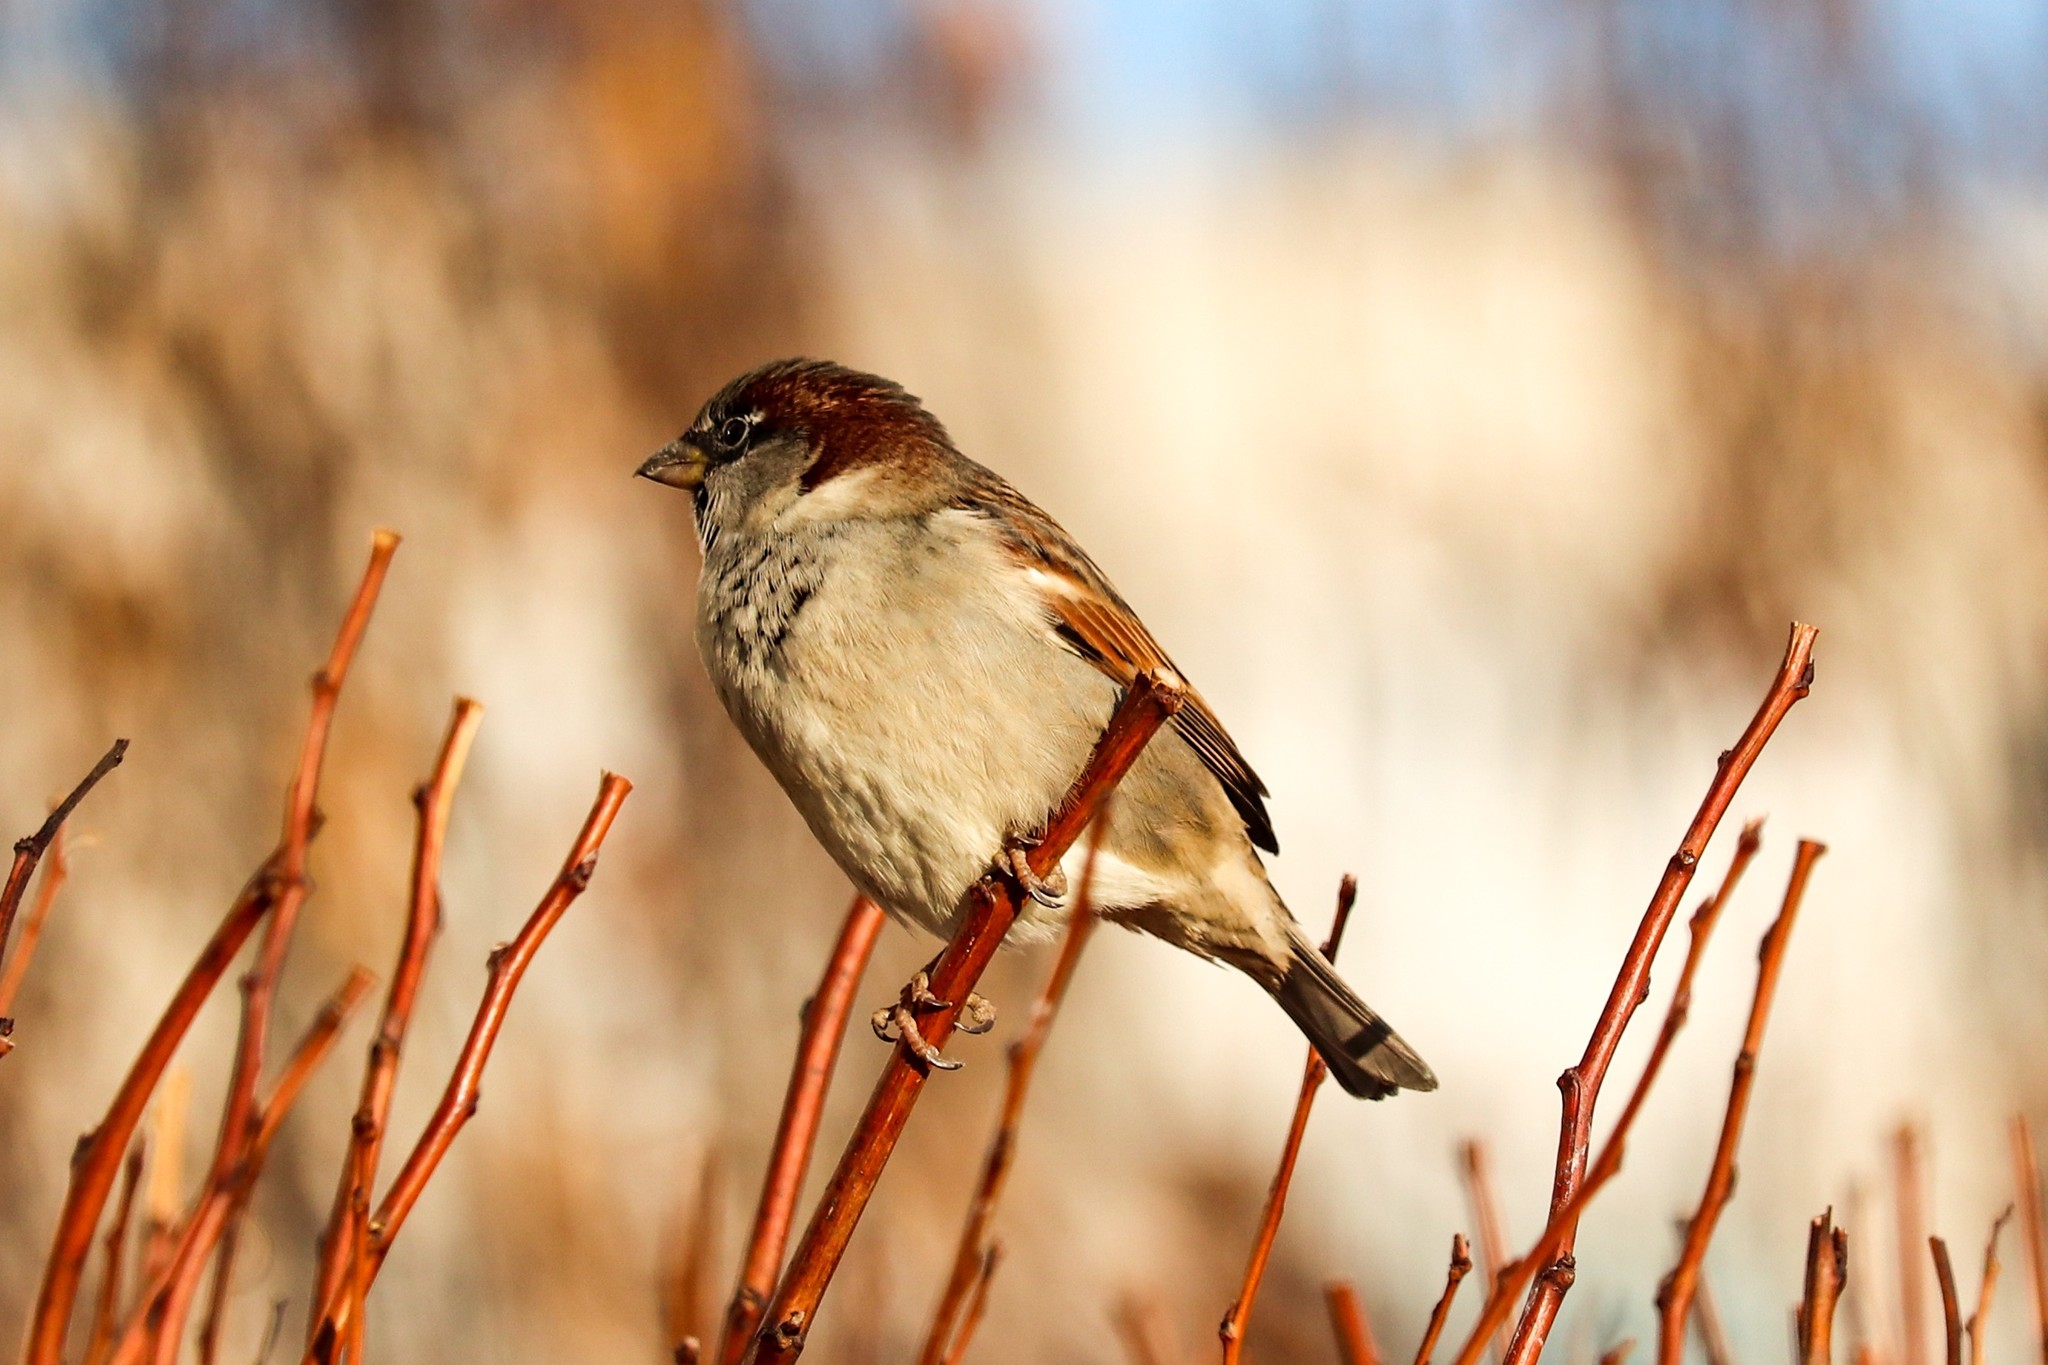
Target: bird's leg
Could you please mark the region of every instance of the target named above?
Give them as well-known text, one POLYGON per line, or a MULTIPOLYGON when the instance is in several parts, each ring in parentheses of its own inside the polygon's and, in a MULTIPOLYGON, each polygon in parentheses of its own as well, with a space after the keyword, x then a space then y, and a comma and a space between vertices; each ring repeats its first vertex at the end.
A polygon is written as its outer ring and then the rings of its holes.
POLYGON ((1056 865, 1043 877, 1033 870, 1028 859, 1028 851, 1037 842, 1020 836, 1013 836, 1004 849, 1003 861, 1005 868, 1032 899, 1048 909, 1057 909, 1062 906, 1069 889, 1068 880, 1062 868, 1056 865))
POLYGON ((907 1048, 934 1070, 960 1070, 964 1063, 947 1058, 924 1038, 910 1006, 899 1004, 879 1010, 875 1017, 876 1033, 887 1041, 895 1041, 899 1036, 907 1048), (894 1025, 895 1033, 888 1032, 885 1025, 894 1025))
MULTIPOLYGON (((918 1010, 948 1008, 951 1002, 940 999, 930 989, 931 973, 944 950, 906 983, 897 1002, 877 1010, 871 1017, 871 1026, 877 1037, 886 1042, 904 1041, 910 1050, 928 1065, 940 1070, 957 1070, 964 1064, 946 1058, 924 1038, 916 1019, 918 1010)), ((995 1005, 977 993, 970 991, 955 1020, 958 1031, 974 1035, 984 1034, 994 1026, 997 1014, 995 1005)))
MULTIPOLYGON (((929 1008, 946 1008, 950 1002, 941 1000, 930 991, 929 969, 918 971, 904 987, 897 1002, 877 1010, 871 1017, 871 1026, 877 1037, 886 1042, 902 1040, 907 1048, 929 1066, 941 1070, 959 1070, 963 1064, 945 1057, 924 1038, 916 1019, 917 1010, 929 1008)), ((970 1007, 978 997, 970 996, 970 1007)))

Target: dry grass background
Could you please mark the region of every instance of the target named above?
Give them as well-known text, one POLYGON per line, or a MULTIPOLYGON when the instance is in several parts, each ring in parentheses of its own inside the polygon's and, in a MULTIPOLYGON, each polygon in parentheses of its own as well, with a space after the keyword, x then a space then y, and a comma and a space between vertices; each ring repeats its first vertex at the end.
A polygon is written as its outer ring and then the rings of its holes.
MULTIPOLYGON (((21 1320, 70 1152, 218 908, 269 844, 303 689, 373 524, 408 541, 342 709, 309 910, 283 1004, 295 1024, 351 961, 386 962, 400 921, 411 786, 425 771, 451 691, 490 706, 454 826, 445 935, 398 1111, 413 1126, 468 1018, 484 954, 532 904, 603 765, 639 783, 597 885, 526 984, 474 1124, 381 1284, 371 1348, 389 1359, 540 1361, 659 1358, 661 1283, 703 1179, 734 1243, 777 1105, 795 1007, 836 922, 845 887, 715 709, 686 636, 695 560, 682 503, 625 477, 727 373, 773 353, 821 352, 899 377, 1089 545, 1222 712, 1275 791, 1281 888, 1318 933, 1340 870, 1362 878, 1346 970, 1438 1067, 1444 1092, 1381 1106, 1323 1104, 1251 1342, 1262 1362, 1327 1358, 1316 1285, 1349 1273, 1397 1354, 1421 1328, 1461 1206, 1454 1143, 1489 1138, 1517 1242, 1538 1228, 1556 1117, 1551 1078, 1578 1050, 1645 892, 1793 615, 1823 624, 1822 687, 1777 742, 1735 813, 1772 812, 1767 881, 1803 832, 1828 839, 1765 1059, 1741 1189, 1711 1266, 1746 1359, 1779 1350, 1810 1213, 1841 1203, 1865 1267, 1887 1264, 1886 1138, 1902 1117, 1931 1133, 1935 1227, 1966 1248, 2005 1201, 2003 1116, 2043 1098, 2044 835, 2048 835, 2048 350, 2040 149, 2017 132, 1985 154, 1904 93, 1891 59, 1912 26, 1869 6, 1543 6, 1532 96, 1486 118, 1420 118, 1377 104, 1370 60, 1270 127, 1104 150, 1055 116, 1072 11, 913 5, 845 34, 779 6, 332 3, 292 15, 185 0, 114 22, 88 7, 0 16, 0 827, 24 831, 116 732, 136 747, 74 828, 73 883, 24 995, 0 1113, 0 1333, 21 1320), (818 57, 858 37, 866 67, 818 57)), ((1238 983, 1118 935, 1091 948, 1035 1097, 981 1359, 1112 1360, 1117 1297, 1152 1293, 1191 1347, 1225 1308, 1298 1076, 1292 1034, 1238 983)), ((1668 1224, 1703 1169, 1748 977, 1724 943, 1666 1093, 1635 1144, 1627 1190, 1581 1237, 1581 1276, 1552 1349, 1579 1358, 1644 1329, 1668 1224)), ((919 1114, 814 1341, 822 1360, 900 1359, 927 1312, 1001 1080, 992 1046, 919 1114)), ((338 1070, 281 1138, 231 1331, 253 1344, 270 1298, 301 1286, 354 1094, 338 1070)), ((233 1030, 223 1006, 194 1042, 197 1115, 233 1030)), ((930 950, 891 929, 872 980, 894 982, 930 950)), ((1895 1341, 1890 1298, 1851 1274, 1863 1319, 1895 1341)), ((999 963, 996 994, 1021 1002, 1044 963, 999 963)), ((1752 888, 1726 938, 1754 937, 1771 899, 1752 888)), ((2021 1350, 2023 1296, 2007 1294, 1994 1343, 2021 1350)), ((846 1075, 871 1075, 877 1050, 855 1037, 846 1075)))

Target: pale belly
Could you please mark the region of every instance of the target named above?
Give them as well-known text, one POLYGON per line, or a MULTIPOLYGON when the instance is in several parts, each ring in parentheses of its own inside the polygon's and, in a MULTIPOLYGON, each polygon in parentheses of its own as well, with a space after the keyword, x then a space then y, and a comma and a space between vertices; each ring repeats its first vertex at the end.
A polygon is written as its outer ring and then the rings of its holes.
MULTIPOLYGON (((1035 831, 1078 773, 1114 706, 1116 691, 1109 679, 1057 646, 1029 600, 1003 590, 1004 577, 975 544, 954 544, 944 554, 891 542, 879 528, 859 559, 874 571, 823 573, 787 620, 778 610, 700 610, 699 644, 726 709, 807 821, 816 837, 858 888, 906 920, 935 933, 949 932, 963 896, 1013 838, 1035 831), (749 614, 782 622, 772 651, 739 638, 749 614)), ((1057 914, 1031 902, 1018 930, 1027 938, 1058 924, 1057 914)), ((1132 880, 1109 866, 1097 866, 1100 885, 1132 880)), ((1123 894, 1150 896, 1150 889, 1132 885, 1123 894)))

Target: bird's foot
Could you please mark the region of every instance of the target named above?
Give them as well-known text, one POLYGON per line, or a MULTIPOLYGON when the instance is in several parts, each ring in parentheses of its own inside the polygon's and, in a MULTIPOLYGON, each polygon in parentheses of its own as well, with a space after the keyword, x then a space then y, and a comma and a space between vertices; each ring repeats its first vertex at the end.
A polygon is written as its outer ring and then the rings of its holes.
MULTIPOLYGON (((964 1064, 947 1058, 925 1039, 917 1021, 918 1010, 948 1008, 951 1002, 942 1000, 932 993, 928 971, 920 970, 906 983, 897 1002, 877 1010, 871 1017, 871 1026, 877 1037, 886 1042, 902 1041, 907 1049, 933 1069, 958 1070, 964 1064)), ((955 1025, 968 1033, 984 1033, 994 1022, 993 1007, 980 997, 971 993, 955 1025)))
POLYGON ((961 1032, 973 1035, 984 1035, 993 1028, 997 1019, 997 1008, 993 1002, 975 992, 969 992, 955 1022, 955 1027, 961 1032))
POLYGON ((1031 898, 1048 909, 1058 909, 1063 905, 1069 889, 1068 880, 1062 868, 1056 865, 1043 877, 1033 870, 1028 860, 1028 851, 1032 844, 1022 839, 1013 839, 1004 849, 1004 862, 1008 871, 1031 898))

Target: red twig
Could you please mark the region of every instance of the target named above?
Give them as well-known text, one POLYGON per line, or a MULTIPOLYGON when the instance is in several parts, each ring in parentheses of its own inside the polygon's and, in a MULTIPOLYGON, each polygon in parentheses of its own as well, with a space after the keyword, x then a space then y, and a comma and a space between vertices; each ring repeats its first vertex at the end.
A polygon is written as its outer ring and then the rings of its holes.
MULTIPOLYGON (((556 924, 589 884, 599 851, 632 785, 626 778, 606 772, 592 808, 552 886, 515 938, 491 953, 489 983, 439 1104, 411 1153, 368 1222, 368 1237, 351 1252, 354 1272, 345 1277, 345 1292, 329 1299, 306 1359, 329 1360, 342 1340, 354 1340, 363 1315, 356 1310, 429 1180, 480 1102, 481 1077, 523 974, 556 924)), ((359 1143, 351 1148, 359 1162, 364 1149, 359 1143)), ((357 1182, 366 1193, 367 1182, 357 1182)))
POLYGON ((83 1359, 87 1365, 100 1365, 112 1343, 122 1291, 127 1237, 137 1188, 144 1166, 144 1145, 139 1139, 130 1150, 123 1169, 115 1214, 104 1241, 104 1271, 96 1302, 89 1339, 83 1359))
POLYGON ((351 1197, 351 1221, 353 1225, 350 1246, 349 1270, 344 1288, 346 1304, 343 1324, 346 1335, 346 1358, 350 1365, 364 1365, 367 1329, 367 1295, 375 1271, 370 1260, 372 1237, 369 1209, 369 1201, 372 1185, 370 1173, 362 1167, 367 1163, 367 1153, 361 1146, 351 1146, 351 1157, 359 1167, 351 1197))
MULTIPOLYGON (((781 1282, 756 1343, 755 1358, 763 1365, 785 1365, 799 1356, 821 1300, 927 1078, 927 1069, 905 1038, 893 1052, 781 1282)), ((1042 876, 1054 869, 1158 728, 1179 708, 1185 685, 1174 675, 1163 672, 1136 677, 1116 710, 1088 762, 1028 855, 1032 871, 1042 876)), ((924 1039, 937 1048, 952 1034, 956 1014, 1015 919, 1023 892, 1011 878, 990 874, 971 889, 962 923, 938 961, 929 989, 952 1005, 935 1009, 920 1022, 924 1039)))
POLYGON ((38 830, 14 843, 12 864, 4 885, 0 887, 0 958, 4 956, 20 901, 39 860, 54 841, 65 820, 99 782, 123 760, 129 741, 119 738, 68 795, 55 806, 38 830))
POLYGON ((958 1324, 952 1346, 939 1365, 962 1365, 967 1350, 985 1312, 991 1283, 1002 1258, 1002 1244, 998 1241, 991 1241, 984 1252, 958 1324))
POLYGON ((148 1112, 149 1130, 146 1138, 138 1138, 150 1155, 144 1178, 142 1238, 138 1285, 155 1285, 166 1266, 183 1216, 184 1167, 186 1155, 186 1113, 189 1107, 191 1075, 188 1067, 178 1066, 167 1071, 148 1112))
POLYGON ((12 1006, 58 894, 69 874, 61 828, 53 835, 48 847, 49 862, 39 883, 29 914, 23 922, 20 938, 0 969, 0 1057, 12 1052, 12 1006))
POLYGON ((1803 1365, 1830 1365, 1832 1358, 1832 1328, 1835 1309, 1847 1280, 1847 1239, 1845 1230, 1833 1225, 1831 1208, 1810 1223, 1803 1297, 1796 1317, 1798 1353, 1803 1365))
MULTIPOLYGON (((278 890, 253 968, 243 981, 244 1005, 231 1078, 207 1188, 218 1193, 237 1181, 260 1122, 257 1100, 271 1009, 298 914, 311 888, 304 869, 315 820, 315 799, 335 705, 397 541, 393 534, 379 531, 357 602, 345 618, 326 665, 312 679, 313 713, 307 729, 299 770, 288 798, 286 822, 276 872, 278 890)), ((173 1365, 182 1341, 184 1316, 200 1267, 210 1255, 225 1223, 226 1202, 218 1198, 188 1222, 173 1258, 167 1291, 157 1312, 155 1365, 173 1365)))
POLYGON ((1943 1317, 1946 1365, 1963 1365, 1963 1342, 1959 1302, 1951 1260, 1945 1240, 1931 1236, 1927 1241, 1936 1272, 1943 1317))
POLYGON ((633 784, 621 776, 605 772, 597 799, 554 884, 514 940, 491 954, 488 988, 442 1099, 421 1138, 381 1202, 372 1225, 377 1243, 371 1253, 379 1266, 429 1179, 479 1104, 481 1076, 523 974, 558 921, 589 884, 600 848, 633 784))
MULTIPOLYGON (((257 1132, 231 1189, 207 1192, 207 1198, 225 1201, 208 1307, 199 1332, 200 1365, 211 1365, 216 1357, 239 1240, 239 1230, 254 1184, 259 1178, 276 1135, 303 1089, 333 1047, 342 1029, 374 983, 373 975, 358 965, 320 1010, 297 1045, 268 1098, 261 1106, 257 1132)), ((192 1287, 173 1284, 166 1290, 166 1301, 189 1300, 192 1287)), ((199 1274, 194 1269, 191 1279, 195 1286, 199 1274)))
POLYGON ((1475 1138, 1463 1141, 1459 1147, 1460 1168, 1478 1233, 1481 1272, 1490 1289, 1471 1340, 1489 1342, 1496 1362, 1503 1358, 1508 1344, 1503 1331, 1509 1306, 1539 1262, 1534 1254, 1512 1265, 1507 1260, 1505 1226, 1490 1169, 1489 1153, 1483 1141, 1475 1138), (1521 1270, 1527 1272, 1522 1282, 1514 1278, 1521 1270))
POLYGON ((800 1192, 814 1151, 820 1121, 853 1004, 885 918, 881 907, 858 895, 850 906, 815 992, 803 1011, 799 1043, 740 1275, 726 1312, 714 1359, 721 1365, 736 1365, 745 1355, 776 1284, 800 1192))
POLYGON ((356 1223, 350 1213, 374 1183, 398 1075, 403 1045, 429 953, 441 919, 439 873, 456 790, 484 710, 480 702, 458 696, 428 782, 415 792, 417 821, 410 877, 407 921, 376 1032, 369 1047, 358 1105, 351 1127, 351 1141, 322 1242, 308 1333, 316 1329, 320 1307, 334 1298, 353 1263, 356 1223))
POLYGON ((1825 845, 1804 838, 1799 842, 1781 910, 1760 945, 1758 978, 1742 1046, 1735 1063, 1733 1080, 1719 1140, 1697 1213, 1692 1217, 1678 1262, 1660 1289, 1659 1365, 1681 1365, 1685 1326, 1707 1249, 1721 1213, 1733 1191, 1735 1158, 1753 1085, 1756 1062, 1796 916, 1815 861, 1825 852, 1825 845))
MULTIPOLYGON (((1813 679, 1812 652, 1817 632, 1814 627, 1794 622, 1780 669, 1759 709, 1736 744, 1721 756, 1715 777, 1650 901, 1580 1061, 1560 1075, 1562 1116, 1550 1207, 1552 1220, 1573 1204, 1587 1170, 1595 1105, 1607 1071, 1631 1017, 1647 995, 1651 967, 1709 841, 1751 767, 1791 707, 1808 693, 1813 679)), ((1538 1276, 1507 1353, 1509 1365, 1534 1365, 1571 1282, 1576 1225, 1568 1222, 1555 1252, 1538 1276)), ((1458 1365, 1473 1365, 1478 1353, 1468 1345, 1458 1365)))
POLYGON ((1995 1220, 1987 1239, 1978 1299, 1967 1325, 1970 1347, 1970 1365, 1985 1365, 1985 1334, 2001 1268, 1997 1253, 1998 1244, 2005 1225, 2013 1215, 2014 1207, 2009 1204, 1995 1220))
POLYGON ((1636 1343, 1633 1338, 1625 1338, 1599 1357, 1599 1365, 1623 1365, 1632 1353, 1636 1343))
POLYGON ((1445 1325, 1450 1310, 1462 1281, 1472 1268, 1473 1264, 1467 1239, 1462 1234, 1454 1236, 1445 1287, 1433 1310, 1415 1358, 1415 1365, 1428 1365, 1445 1325))
MULTIPOLYGON (((1574 1232, 1586 1205, 1622 1168, 1627 1142, 1678 1036, 1688 1020, 1693 983, 1710 936, 1731 896, 1760 847, 1762 819, 1746 822, 1730 862, 1716 891, 1698 908, 1688 922, 1689 948, 1656 1040, 1621 1115, 1569 1203, 1553 1211, 1538 1242, 1523 1257, 1488 1274, 1489 1290, 1461 1361, 1476 1359, 1475 1342, 1497 1334, 1515 1301, 1539 1270, 1548 1267, 1553 1275, 1568 1273, 1554 1262, 1574 1232)), ((1481 1221, 1483 1253, 1489 1219, 1498 1224, 1481 1150, 1465 1152, 1466 1177, 1481 1221)))
POLYGON ((713 1144, 702 1153, 694 1190, 675 1234, 672 1265, 664 1275, 663 1322, 666 1339, 677 1344, 671 1354, 676 1362, 702 1360, 707 1321, 710 1316, 708 1285, 720 1244, 725 1181, 722 1152, 713 1144))
MULTIPOLYGON (((1271 1182, 1258 1234, 1251 1252, 1237 1298, 1217 1328, 1225 1365, 1235 1365, 1241 1356, 1245 1331, 1284 1213, 1286 1199, 1317 1091, 1328 1070, 1317 1052, 1310 1047, 1290 1126, 1276 1173, 1271 1182)), ((1325 958, 1333 962, 1356 897, 1356 879, 1348 874, 1341 880, 1331 934, 1322 951, 1325 958)))
POLYGON ((968 1300, 985 1281, 991 1228, 1014 1160, 1024 1106, 1042 1049, 1094 926, 1092 891, 1096 854, 1112 814, 1107 807, 1095 825, 1058 956, 1030 1014, 1026 1030, 1009 1049, 1006 1088, 996 1130, 987 1149, 979 1182, 956 1247, 954 1260, 918 1359, 920 1365, 937 1365, 963 1351, 971 1330, 962 1324, 968 1300))
POLYGON ((2039 1168, 2029 1122, 2024 1114, 2015 1114, 2012 1126, 2013 1153, 2016 1170, 2016 1186, 2031 1280, 2036 1346, 2044 1362, 2048 1362, 2048 1244, 2044 1244, 2043 1207, 2039 1168))
POLYGON ((231 1211, 212 1263, 213 1271, 207 1308, 200 1324, 198 1335, 198 1365, 217 1365, 220 1338, 226 1322, 229 1295, 237 1262, 247 1200, 244 1196, 231 1211))
POLYGON ((1330 1281, 1325 1287, 1326 1304, 1342 1365, 1381 1365, 1381 1358, 1367 1318, 1354 1286, 1347 1280, 1330 1281))
MULTIPOLYGON (((24 1365, 59 1365, 87 1251, 127 1146, 152 1091, 191 1022, 245 941, 265 916, 301 899, 305 891, 304 852, 316 820, 314 801, 333 711, 349 662, 366 626, 399 538, 381 530, 374 537, 369 563, 344 619, 326 668, 315 679, 313 706, 288 800, 283 841, 236 900, 185 978, 131 1068, 100 1125, 82 1141, 74 1155, 69 1186, 31 1321, 24 1365)), ((222 1145, 245 1151, 260 1073, 260 1025, 267 1020, 268 986, 251 986, 250 1000, 262 995, 263 1009, 254 1013, 245 1001, 244 1024, 222 1128, 222 1145)), ((252 980, 273 979, 285 945, 282 935, 270 933, 252 980)), ((214 1175, 234 1169, 217 1155, 214 1175)))
POLYGON ((1926 1242, 1921 1153, 1918 1130, 1911 1122, 1900 1125, 1893 1137, 1895 1211, 1897 1220, 1899 1293, 1904 1335, 1902 1358, 1906 1365, 1926 1365, 1926 1309, 1924 1267, 1918 1251, 1926 1242))
MULTIPOLYGON (((1702 1266, 1697 1282, 1692 1315, 1693 1325, 1698 1334, 1708 1365, 1733 1365, 1734 1357, 1711 1291, 1706 1269, 1702 1266)), ((1680 1224, 1680 1239, 1682 1243, 1686 1225, 1680 1224)))
POLYGON ((111 1365, 125 1365, 152 1351, 164 1362, 174 1361, 183 1343, 182 1326, 209 1258, 215 1262, 215 1272, 210 1324, 201 1328, 201 1360, 211 1360, 217 1339, 219 1309, 223 1304, 234 1257, 227 1250, 229 1234, 236 1228, 279 1129, 306 1084, 331 1049, 342 1027, 374 983, 371 974, 357 966, 321 1009, 292 1054, 267 1100, 257 1107, 255 1133, 236 1164, 223 1179, 204 1185, 190 1213, 180 1221, 175 1246, 197 1241, 199 1253, 183 1260, 173 1255, 146 1284, 138 1305, 109 1359, 111 1365))

